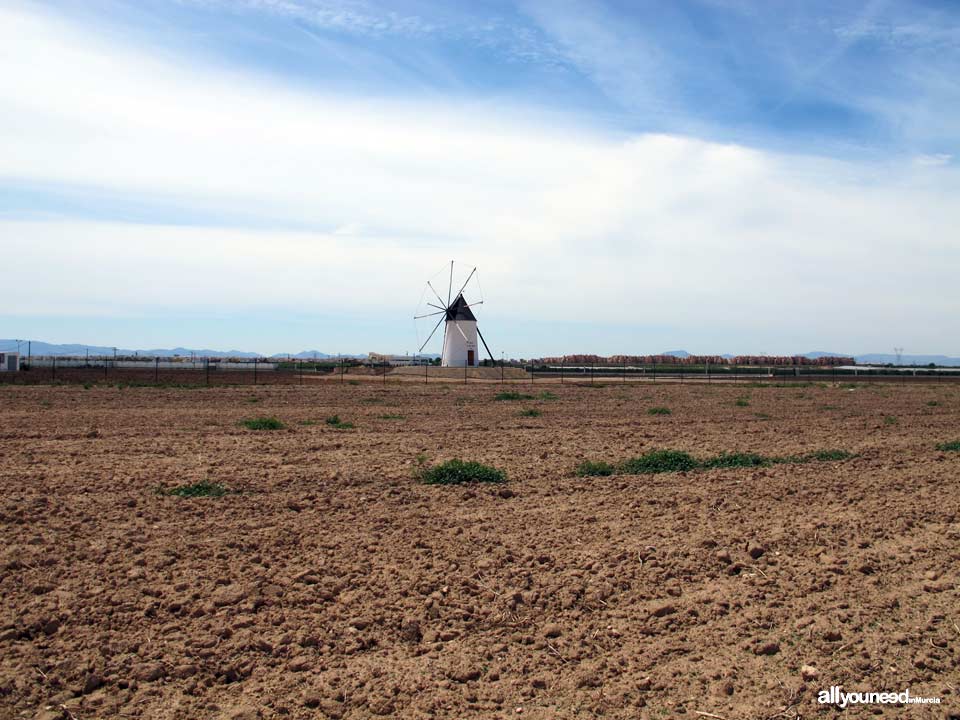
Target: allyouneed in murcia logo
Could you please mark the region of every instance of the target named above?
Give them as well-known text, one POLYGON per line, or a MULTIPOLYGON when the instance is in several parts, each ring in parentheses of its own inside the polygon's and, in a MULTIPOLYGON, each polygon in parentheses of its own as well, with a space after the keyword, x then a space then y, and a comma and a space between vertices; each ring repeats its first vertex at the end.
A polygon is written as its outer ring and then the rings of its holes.
POLYGON ((858 704, 940 704, 941 700, 939 697, 916 697, 912 696, 909 688, 900 692, 843 692, 842 686, 832 686, 827 690, 821 690, 818 694, 818 703, 835 705, 841 708, 845 708, 849 705, 858 704))

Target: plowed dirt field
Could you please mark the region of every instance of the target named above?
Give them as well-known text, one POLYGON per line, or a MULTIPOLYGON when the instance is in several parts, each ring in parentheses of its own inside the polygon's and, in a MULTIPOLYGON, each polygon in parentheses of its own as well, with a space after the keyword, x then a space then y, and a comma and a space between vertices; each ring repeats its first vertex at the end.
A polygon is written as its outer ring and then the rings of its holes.
POLYGON ((0 387, 0 718, 405 718, 761 718, 832 717, 838 709, 816 702, 819 690, 894 691, 941 698, 941 705, 852 707, 851 716, 954 718, 960 709, 960 456, 936 445, 960 439, 960 387, 954 384, 772 387, 628 384, 593 387, 507 388, 533 397, 498 401, 496 385, 370 384, 241 388, 0 387), (657 449, 684 450, 701 459, 737 451, 803 459, 820 450, 847 450, 853 458, 649 474, 577 478, 573 469, 584 460, 620 461, 657 449), (413 479, 419 465, 457 457, 494 465, 510 476, 505 485, 428 486, 413 479), (206 480, 231 490, 221 497, 176 497, 165 491, 206 480), (249 430, 240 421, 275 416, 283 430, 249 430), (351 429, 325 423, 334 414, 351 429))

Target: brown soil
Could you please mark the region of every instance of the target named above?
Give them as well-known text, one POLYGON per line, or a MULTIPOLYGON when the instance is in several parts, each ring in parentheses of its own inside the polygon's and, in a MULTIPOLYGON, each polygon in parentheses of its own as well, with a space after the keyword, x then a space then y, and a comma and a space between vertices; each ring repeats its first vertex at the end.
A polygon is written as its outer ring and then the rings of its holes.
POLYGON ((456 718, 743 718, 832 716, 836 710, 816 703, 817 690, 843 684, 845 691, 901 691, 942 697, 941 706, 852 708, 853 716, 951 717, 960 710, 960 453, 938 451, 936 443, 960 438, 960 386, 760 387, 665 385, 550 386, 557 398, 498 402, 494 386, 398 383, 207 389, 0 386, 0 718, 366 718, 372 716, 456 718), (656 448, 684 449, 701 458, 735 450, 787 456, 836 447, 858 454, 851 460, 653 475, 576 478, 571 471, 583 459, 619 460, 656 448), (508 471, 507 486, 431 487, 412 480, 418 458, 480 460, 508 471), (177 498, 155 490, 209 479, 240 492, 217 498, 177 498), (248 431, 239 420, 274 415, 288 425, 280 431, 248 431), (357 427, 339 431, 323 421, 334 413, 357 427), (672 415, 648 415, 651 406, 669 407, 672 415), (541 417, 521 417, 520 411, 535 406, 541 417))

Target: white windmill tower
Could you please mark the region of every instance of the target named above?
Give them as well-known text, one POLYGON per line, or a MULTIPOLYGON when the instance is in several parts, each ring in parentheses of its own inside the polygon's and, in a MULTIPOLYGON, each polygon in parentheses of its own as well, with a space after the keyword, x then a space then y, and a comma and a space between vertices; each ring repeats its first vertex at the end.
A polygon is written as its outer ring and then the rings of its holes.
POLYGON ((440 316, 419 350, 421 353, 442 323, 444 324, 444 335, 441 362, 442 367, 475 367, 479 365, 478 337, 492 360, 494 359, 477 325, 477 319, 471 308, 484 303, 482 299, 470 303, 465 294, 471 281, 476 275, 476 267, 470 272, 457 294, 452 293, 454 269, 454 261, 450 265, 447 301, 443 300, 429 280, 426 285, 440 304, 429 301, 425 304, 434 310, 415 315, 415 320, 440 316))

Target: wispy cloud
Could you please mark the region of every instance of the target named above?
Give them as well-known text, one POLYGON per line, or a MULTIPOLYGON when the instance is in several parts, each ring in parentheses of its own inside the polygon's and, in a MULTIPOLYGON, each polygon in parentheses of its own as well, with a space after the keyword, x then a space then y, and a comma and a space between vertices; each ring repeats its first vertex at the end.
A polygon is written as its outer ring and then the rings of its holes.
MULTIPOLYGON (((269 75, 198 65, 193 57, 163 58, 36 9, 0 9, 0 137, 16 138, 0 151, 0 189, 31 192, 34 209, 47 202, 43 218, 10 204, 11 192, 1 192, 0 249, 9 264, 7 291, 33 300, 15 307, 17 315, 150 316, 199 306, 223 315, 269 307, 280 313, 338 310, 381 320, 373 331, 385 347, 407 347, 408 322, 424 274, 451 256, 479 264, 484 275, 487 317, 515 355, 569 350, 593 336, 584 328, 599 321, 622 328, 617 345, 592 345, 592 351, 656 351, 681 342, 691 350, 790 351, 817 346, 856 351, 888 347, 890 334, 907 347, 958 353, 943 340, 957 336, 960 301, 953 292, 960 178, 949 158, 906 156, 868 163, 772 151, 672 134, 614 132, 519 104, 342 97, 294 88, 269 75), (656 340, 637 327, 659 325, 656 340), (536 324, 518 308, 536 308, 536 324), (69 205, 59 200, 65 192, 80 198, 69 205), (545 337, 540 320, 556 331, 545 337)), ((326 326, 333 339, 344 327, 326 326)))
POLYGON ((536 27, 522 22, 515 12, 494 12, 483 6, 434 4, 429 7, 429 18, 422 13, 394 9, 387 4, 353 0, 179 0, 186 4, 209 8, 218 8, 234 12, 258 13, 295 20, 314 30, 334 32, 374 39, 396 37, 412 40, 432 38, 448 42, 460 42, 492 51, 505 60, 543 64, 566 64, 562 52, 536 27))
POLYGON ((276 14, 299 19, 317 27, 378 36, 393 34, 418 36, 442 30, 443 26, 428 21, 416 14, 407 14, 391 10, 379 10, 368 3, 356 0, 300 0, 296 2, 289 0, 236 0, 230 3, 214 0, 188 0, 200 5, 240 8, 276 14))

